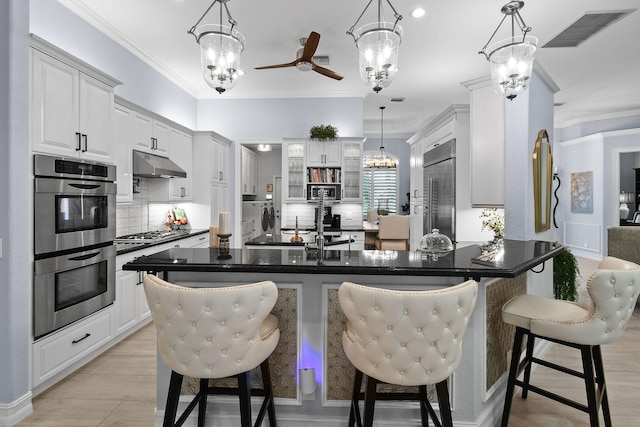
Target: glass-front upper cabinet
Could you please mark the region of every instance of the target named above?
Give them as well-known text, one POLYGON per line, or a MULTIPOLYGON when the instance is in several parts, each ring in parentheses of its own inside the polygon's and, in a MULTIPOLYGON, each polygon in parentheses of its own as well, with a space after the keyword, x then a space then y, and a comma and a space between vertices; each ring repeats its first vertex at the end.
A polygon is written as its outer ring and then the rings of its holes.
POLYGON ((306 184, 305 145, 303 141, 284 141, 283 153, 282 176, 283 188, 285 193, 283 199, 286 201, 296 201, 305 200, 306 196, 305 192, 306 184))
POLYGON ((342 201, 358 202, 362 202, 362 140, 351 140, 343 139, 342 180, 342 201))

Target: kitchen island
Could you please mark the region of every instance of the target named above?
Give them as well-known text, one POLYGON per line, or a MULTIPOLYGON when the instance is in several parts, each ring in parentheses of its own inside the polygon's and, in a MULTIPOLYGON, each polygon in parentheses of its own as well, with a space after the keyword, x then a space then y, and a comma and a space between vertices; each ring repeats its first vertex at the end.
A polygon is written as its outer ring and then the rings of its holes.
MULTIPOLYGON (((547 260, 561 252, 562 246, 550 242, 505 240, 503 252, 494 255, 493 261, 483 259, 480 245, 468 245, 436 258, 420 252, 326 250, 319 261, 315 252, 296 249, 231 249, 229 256, 221 256, 218 249, 200 248, 174 248, 138 258, 122 267, 126 270, 153 272, 171 282, 185 286, 200 287, 235 285, 266 280, 273 280, 279 288, 279 297, 274 310, 279 319, 282 340, 270 358, 272 367, 279 425, 346 425, 353 369, 343 352, 341 340, 345 320, 337 301, 337 290, 344 280, 371 286, 419 290, 436 289, 457 284, 467 279, 474 279, 480 283, 478 299, 463 345, 464 353, 460 366, 450 379, 454 422, 466 425, 491 426, 499 419, 503 402, 507 356, 512 344, 513 329, 501 322, 500 308, 509 298, 527 292, 527 277, 532 274, 544 274, 551 287, 550 268, 544 268, 547 260), (318 389, 315 394, 302 396, 298 384, 298 369, 315 368, 318 389)), ((402 421, 402 425, 419 425, 419 410, 416 404, 408 402, 397 404, 381 402, 376 405, 376 419, 383 422, 402 421)), ((233 425, 237 412, 237 400, 216 400, 223 407, 208 414, 222 425, 233 425)), ((168 387, 169 369, 158 359, 157 417, 162 415, 168 387)), ((183 392, 194 394, 198 383, 189 379, 183 387, 183 392)))

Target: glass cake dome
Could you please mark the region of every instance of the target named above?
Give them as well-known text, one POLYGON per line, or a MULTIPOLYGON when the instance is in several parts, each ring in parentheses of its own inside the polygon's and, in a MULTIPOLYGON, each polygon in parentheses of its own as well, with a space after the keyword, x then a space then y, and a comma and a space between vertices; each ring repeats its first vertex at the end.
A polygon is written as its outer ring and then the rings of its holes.
POLYGON ((431 255, 434 260, 436 260, 438 256, 442 256, 447 254, 453 250, 453 244, 449 237, 439 232, 439 229, 432 229, 432 232, 423 236, 419 245, 420 250, 431 255))

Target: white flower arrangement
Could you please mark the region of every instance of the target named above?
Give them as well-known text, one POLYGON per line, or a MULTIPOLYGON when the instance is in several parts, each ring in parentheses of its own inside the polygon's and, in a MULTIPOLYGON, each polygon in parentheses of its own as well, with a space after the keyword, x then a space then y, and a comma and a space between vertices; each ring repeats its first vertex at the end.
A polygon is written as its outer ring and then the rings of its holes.
POLYGON ((493 242, 496 243, 503 239, 504 235, 504 218, 502 214, 495 208, 488 209, 484 209, 479 217, 482 219, 482 230, 486 229, 490 230, 494 233, 494 237, 493 242))

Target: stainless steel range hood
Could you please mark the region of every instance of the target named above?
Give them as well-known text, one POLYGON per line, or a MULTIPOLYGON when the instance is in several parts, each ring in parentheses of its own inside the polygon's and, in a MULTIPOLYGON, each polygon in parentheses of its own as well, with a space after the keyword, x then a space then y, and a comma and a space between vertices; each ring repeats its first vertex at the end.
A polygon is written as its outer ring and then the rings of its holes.
POLYGON ((137 176, 153 178, 167 178, 180 177, 184 178, 187 176, 186 172, 175 163, 168 158, 156 155, 133 150, 133 175, 137 176))

